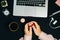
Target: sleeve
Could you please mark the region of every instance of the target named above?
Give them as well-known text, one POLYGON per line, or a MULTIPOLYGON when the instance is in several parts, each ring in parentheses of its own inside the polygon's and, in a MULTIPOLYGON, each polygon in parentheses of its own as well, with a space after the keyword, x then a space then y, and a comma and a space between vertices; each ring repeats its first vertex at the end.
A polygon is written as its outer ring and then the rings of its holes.
POLYGON ((19 40, 23 40, 23 37, 19 39, 19 40))
POLYGON ((32 36, 24 35, 25 36, 19 39, 20 40, 32 40, 32 36))
POLYGON ((43 32, 42 32, 39 37, 40 40, 54 40, 56 38, 53 38, 53 36, 49 34, 49 35, 43 32))
POLYGON ((32 40, 32 36, 24 35, 24 40, 32 40))

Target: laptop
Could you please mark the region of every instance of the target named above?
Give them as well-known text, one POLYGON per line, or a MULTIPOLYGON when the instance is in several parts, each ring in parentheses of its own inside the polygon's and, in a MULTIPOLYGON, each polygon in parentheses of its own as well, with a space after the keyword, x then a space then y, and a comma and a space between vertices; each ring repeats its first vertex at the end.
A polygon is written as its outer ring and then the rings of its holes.
POLYGON ((48 9, 48 0, 14 0, 13 12, 13 16, 24 16, 29 17, 27 16, 32 17, 47 17, 48 9))

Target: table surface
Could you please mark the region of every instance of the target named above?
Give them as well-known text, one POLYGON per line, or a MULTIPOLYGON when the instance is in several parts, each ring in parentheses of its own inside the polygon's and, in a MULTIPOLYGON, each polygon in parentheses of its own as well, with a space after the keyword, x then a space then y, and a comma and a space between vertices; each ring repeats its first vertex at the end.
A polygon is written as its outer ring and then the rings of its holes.
MULTIPOLYGON (((32 21, 37 21, 40 26, 41 24, 41 29, 45 32, 49 34, 52 34, 55 38, 59 39, 60 37, 60 28, 56 29, 54 29, 50 28, 49 23, 51 19, 49 16, 50 15, 55 12, 59 10, 60 10, 60 7, 56 5, 54 0, 49 0, 48 13, 48 17, 47 18, 43 18, 33 17, 23 17, 21 16, 17 17, 19 16, 15 16, 11 15, 13 14, 13 0, 7 0, 8 2, 8 7, 5 7, 10 11, 10 15, 9 16, 5 16, 2 12, 5 8, 2 8, 0 5, 0 40, 17 40, 22 37, 24 36, 24 32, 23 29, 24 31, 24 26, 27 22, 32 21), (9 23, 14 21, 17 22, 19 26, 19 30, 15 32, 11 32, 9 29, 9 23), (26 20, 26 22, 25 23, 21 23, 20 20, 21 18, 25 18, 26 20)), ((33 34, 33 38, 31 39, 36 40, 37 40, 37 36, 33 34)), ((59 20, 60 20, 60 19, 58 19, 60 17, 58 16, 53 16, 57 18, 57 20, 59 20)), ((2 0, 0 0, 1 3, 2 0)), ((60 14, 59 13, 59 15, 60 15, 60 14)), ((58 22, 58 24, 59 24, 59 23, 58 22)))

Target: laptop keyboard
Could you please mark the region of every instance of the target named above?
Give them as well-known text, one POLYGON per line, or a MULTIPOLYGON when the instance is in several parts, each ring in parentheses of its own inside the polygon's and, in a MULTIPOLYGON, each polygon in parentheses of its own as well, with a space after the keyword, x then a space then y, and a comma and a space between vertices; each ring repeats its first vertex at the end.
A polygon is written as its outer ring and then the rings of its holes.
POLYGON ((28 6, 34 6, 45 7, 45 1, 47 0, 17 0, 17 5, 28 6))

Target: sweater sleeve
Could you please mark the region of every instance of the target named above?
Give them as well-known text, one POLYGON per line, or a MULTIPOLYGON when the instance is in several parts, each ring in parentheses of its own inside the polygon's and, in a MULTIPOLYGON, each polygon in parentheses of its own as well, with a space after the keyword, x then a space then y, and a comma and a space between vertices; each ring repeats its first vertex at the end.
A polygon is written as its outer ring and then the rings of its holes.
POLYGON ((23 37, 19 39, 19 40, 23 40, 23 37))
POLYGON ((32 40, 32 36, 24 35, 24 40, 32 40))
POLYGON ((49 34, 43 33, 45 32, 42 32, 39 37, 40 40, 54 40, 56 38, 53 38, 53 36, 49 34))
POLYGON ((19 39, 20 40, 32 40, 32 36, 24 35, 25 36, 19 39))

